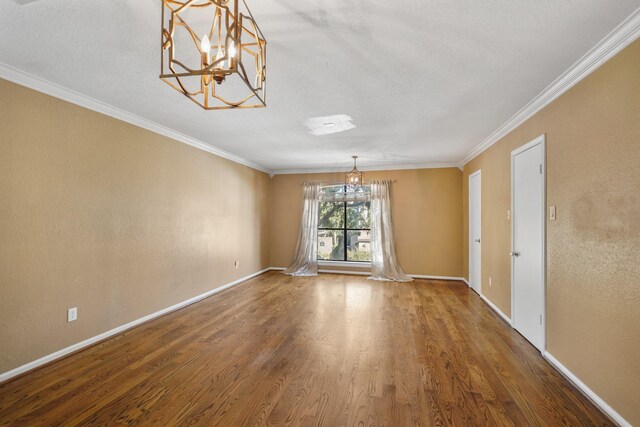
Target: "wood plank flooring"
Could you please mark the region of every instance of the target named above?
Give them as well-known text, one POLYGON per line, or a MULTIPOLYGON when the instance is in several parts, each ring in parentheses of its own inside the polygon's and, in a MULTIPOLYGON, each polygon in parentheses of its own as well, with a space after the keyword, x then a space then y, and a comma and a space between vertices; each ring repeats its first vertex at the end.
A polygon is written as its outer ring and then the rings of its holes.
POLYGON ((534 347, 506 325, 480 298, 463 283, 425 280, 403 283, 367 281, 365 277, 327 274, 314 278, 293 278, 273 271, 188 307, 155 320, 29 374, 0 385, 0 425, 164 425, 246 426, 259 425, 330 426, 445 426, 498 425, 503 426, 578 426, 613 425, 543 359, 534 347))

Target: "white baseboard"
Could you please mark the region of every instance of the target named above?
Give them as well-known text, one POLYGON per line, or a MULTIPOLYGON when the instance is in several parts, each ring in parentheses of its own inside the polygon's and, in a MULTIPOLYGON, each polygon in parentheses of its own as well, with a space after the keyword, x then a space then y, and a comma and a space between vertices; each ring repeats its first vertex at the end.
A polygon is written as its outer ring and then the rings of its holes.
POLYGON ((8 371, 0 374, 0 383, 21 374, 31 370, 89 346, 110 337, 125 331, 143 323, 197 302, 203 299, 227 289, 266 272, 271 268, 264 269, 221 286, 194 297, 125 324, 70 346, 8 371))
MULTIPOLYGON (((370 271, 344 270, 339 270, 319 269, 318 272, 321 273, 339 274, 356 275, 364 275, 368 276, 371 275, 370 271)), ((441 276, 419 275, 409 274, 412 278, 419 279, 441 280, 456 281, 462 281, 466 283, 465 279, 461 277, 441 276)), ((279 270, 277 271, 285 270, 285 267, 270 267, 270 270, 279 270)))
POLYGON ((627 421, 609 405, 558 360, 548 352, 546 350, 543 355, 555 369, 556 369, 564 376, 598 407, 614 421, 622 427, 631 427, 631 424, 627 421))
MULTIPOLYGON (((319 268, 318 273, 328 273, 337 274, 358 275, 370 275, 370 272, 366 271, 360 271, 336 270, 320 269, 319 268)), ((270 267, 270 270, 281 271, 285 270, 287 268, 283 267, 270 267)), ((303 276, 306 277, 311 277, 309 276, 303 276)))
POLYGON ((318 266, 333 267, 337 266, 342 267, 371 268, 371 262, 359 262, 341 261, 319 260, 318 262, 318 266))
POLYGON ((486 297, 482 294, 478 294, 490 308, 491 308, 499 315, 510 325, 512 325, 512 320, 507 316, 493 303, 486 297))
MULTIPOLYGON (((544 350, 543 357, 556 369, 564 376, 577 388, 598 407, 614 421, 622 427, 631 427, 631 424, 628 422, 609 405, 586 385, 576 376, 563 365, 553 356, 548 352, 544 350)), ((513 326, 511 319, 507 316, 494 304, 486 297, 482 294, 479 294, 483 301, 507 322, 511 326, 513 326)), ((467 282, 464 278, 463 281, 467 282)))
POLYGON ((369 276, 371 275, 370 271, 357 271, 337 270, 323 269, 319 269, 318 272, 321 273, 343 274, 354 275, 358 275, 369 276))
POLYGON ((441 280, 452 281, 465 281, 462 277, 442 276, 420 275, 413 274, 409 274, 412 278, 417 279, 441 280))
MULTIPOLYGON (((370 275, 370 272, 366 271, 351 271, 335 270, 319 269, 318 272, 321 273, 345 274, 352 275, 370 275)), ((285 267, 271 267, 268 269, 278 271, 282 271, 286 269, 285 267)))

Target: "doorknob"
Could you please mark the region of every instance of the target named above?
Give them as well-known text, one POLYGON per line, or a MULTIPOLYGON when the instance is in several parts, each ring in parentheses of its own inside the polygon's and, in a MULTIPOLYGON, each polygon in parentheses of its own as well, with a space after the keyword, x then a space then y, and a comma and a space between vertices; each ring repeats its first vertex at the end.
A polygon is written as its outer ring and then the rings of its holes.
POLYGON ((477 243, 480 243, 482 241, 479 239, 475 239, 473 240, 477 243))
POLYGON ((511 252, 511 255, 515 257, 517 257, 521 254, 519 252, 515 251, 516 252, 511 252))

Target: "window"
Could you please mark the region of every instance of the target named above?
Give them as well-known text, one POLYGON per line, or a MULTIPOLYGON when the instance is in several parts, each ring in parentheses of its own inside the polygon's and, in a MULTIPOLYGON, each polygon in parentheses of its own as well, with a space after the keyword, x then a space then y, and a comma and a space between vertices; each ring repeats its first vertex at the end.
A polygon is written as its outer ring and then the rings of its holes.
MULTIPOLYGON (((370 202, 367 197, 349 197, 345 186, 331 186, 322 189, 322 195, 319 205, 318 240, 318 259, 325 260, 361 262, 370 261, 370 202)), ((358 196, 367 196, 362 191, 358 196)))

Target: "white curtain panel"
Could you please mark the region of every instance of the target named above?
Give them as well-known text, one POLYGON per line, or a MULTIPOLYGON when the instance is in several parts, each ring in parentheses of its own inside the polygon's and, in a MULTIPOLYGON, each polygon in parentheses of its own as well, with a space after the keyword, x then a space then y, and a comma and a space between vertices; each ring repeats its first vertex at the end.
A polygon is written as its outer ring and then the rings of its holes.
POLYGON ((411 277, 404 273, 398 262, 395 251, 391 213, 390 192, 391 181, 376 181, 370 184, 371 200, 371 216, 370 220, 371 236, 371 275, 368 279, 377 280, 383 280, 403 282, 413 281, 411 277))
POLYGON ((318 226, 318 212, 320 185, 316 183, 304 184, 304 195, 303 210, 299 235, 293 263, 283 273, 294 276, 318 276, 317 246, 318 226))

